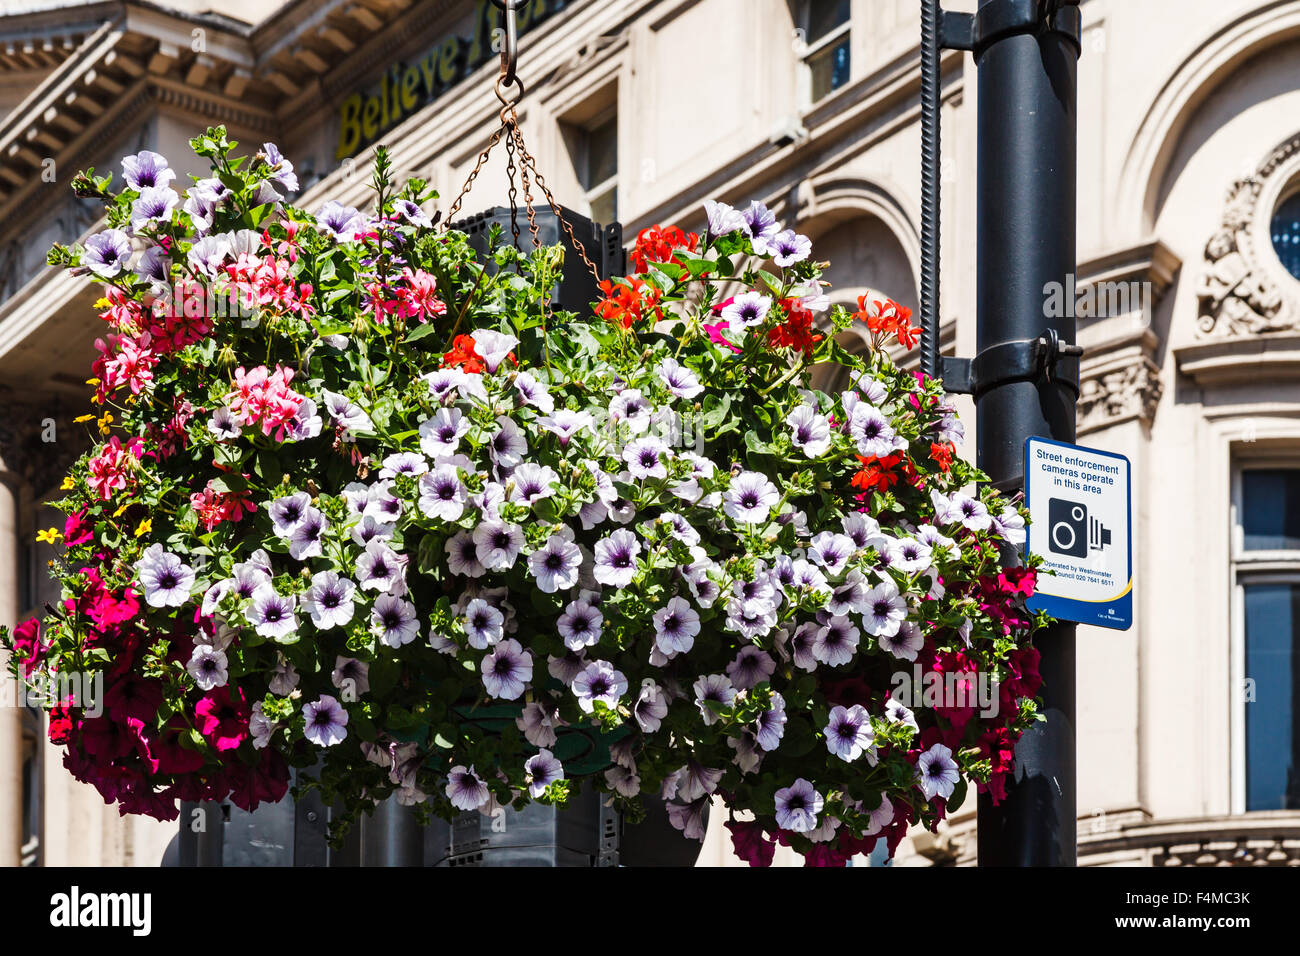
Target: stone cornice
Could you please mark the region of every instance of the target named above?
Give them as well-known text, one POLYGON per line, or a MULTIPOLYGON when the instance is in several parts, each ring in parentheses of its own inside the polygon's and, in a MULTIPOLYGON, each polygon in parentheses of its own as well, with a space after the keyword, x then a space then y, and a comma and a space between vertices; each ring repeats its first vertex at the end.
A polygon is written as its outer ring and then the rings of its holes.
MULTIPOLYGON (((1300 811, 1277 811, 1177 819, 1155 819, 1143 808, 1121 808, 1078 818, 1078 864, 1084 866, 1118 863, 1159 866, 1300 866, 1300 811)), ((908 835, 914 852, 937 866, 973 865, 977 862, 975 816, 969 815, 941 825, 937 834, 921 830, 908 835)))
POLYGON ((1154 866, 1300 866, 1300 811, 1271 811, 1236 815, 1143 822, 1093 835, 1080 834, 1079 844, 1080 862, 1085 862, 1088 857, 1144 851, 1154 866))
POLYGON ((1139 281, 1150 282, 1158 299, 1167 291, 1182 264, 1181 259, 1160 240, 1154 237, 1136 245, 1120 248, 1099 254, 1080 263, 1076 269, 1079 288, 1103 282, 1122 282, 1139 281))
POLYGON ((1077 340, 1086 350, 1080 366, 1080 395, 1077 412, 1077 429, 1080 436, 1137 420, 1150 428, 1164 390, 1156 357, 1162 344, 1151 320, 1156 305, 1172 286, 1182 261, 1160 240, 1152 238, 1138 244, 1101 253, 1080 263, 1076 272, 1078 300, 1105 304, 1097 318, 1079 314, 1077 340), (1112 294, 1116 288, 1126 293, 1121 297, 1112 294))
POLYGON ((1300 334, 1255 336, 1203 342, 1177 349, 1175 355, 1179 371, 1189 376, 1201 387, 1221 387, 1257 383, 1264 380, 1271 384, 1300 381, 1300 334))

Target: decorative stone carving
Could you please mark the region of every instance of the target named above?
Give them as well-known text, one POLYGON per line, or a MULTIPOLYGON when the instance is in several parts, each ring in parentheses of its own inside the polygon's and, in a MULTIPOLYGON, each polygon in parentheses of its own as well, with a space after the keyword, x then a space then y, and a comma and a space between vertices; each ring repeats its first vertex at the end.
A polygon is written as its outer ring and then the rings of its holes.
POLYGON ((1153 855, 1152 866, 1159 867, 1195 866, 1200 867, 1246 866, 1262 867, 1300 867, 1300 840, 1278 838, 1255 840, 1209 840, 1157 848, 1153 855))
POLYGON ((1079 432, 1093 431, 1127 420, 1137 418, 1150 427, 1164 389, 1156 366, 1147 359, 1140 359, 1132 364, 1093 376, 1084 375, 1080 387, 1080 396, 1077 408, 1077 427, 1079 432))
POLYGON ((1300 328, 1300 283, 1291 282, 1274 255, 1268 228, 1273 203, 1300 166, 1300 134, 1274 149, 1249 176, 1236 180, 1228 191, 1221 225, 1205 246, 1204 266, 1196 287, 1199 302, 1198 331, 1202 336, 1238 336, 1290 331, 1300 328))

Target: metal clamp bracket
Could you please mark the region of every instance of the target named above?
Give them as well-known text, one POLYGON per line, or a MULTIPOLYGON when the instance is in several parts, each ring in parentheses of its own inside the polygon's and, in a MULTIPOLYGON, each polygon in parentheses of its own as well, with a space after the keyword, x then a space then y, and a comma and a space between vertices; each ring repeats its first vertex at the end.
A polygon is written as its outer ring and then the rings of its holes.
POLYGON ((1059 32, 1069 37, 1081 48, 1081 15, 1077 5, 1080 0, 1001 0, 982 6, 975 14, 942 11, 939 24, 939 46, 945 49, 969 50, 977 55, 990 44, 1013 34, 1059 32))
POLYGON ((985 349, 973 359, 940 356, 940 371, 946 390, 955 393, 973 395, 976 399, 993 388, 1014 382, 1059 383, 1071 388, 1077 396, 1079 373, 1077 359, 1084 353, 1081 346, 1061 342, 1054 329, 1037 339, 1008 341, 985 349))

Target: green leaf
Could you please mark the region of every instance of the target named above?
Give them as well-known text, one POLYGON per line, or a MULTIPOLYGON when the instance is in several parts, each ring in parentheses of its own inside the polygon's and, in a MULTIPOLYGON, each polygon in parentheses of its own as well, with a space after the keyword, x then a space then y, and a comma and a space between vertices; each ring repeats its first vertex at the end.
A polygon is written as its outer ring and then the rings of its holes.
POLYGON ((755 430, 749 428, 744 435, 744 440, 747 450, 753 454, 766 455, 771 454, 772 448, 760 438, 755 430))
POLYGON ((269 486, 274 487, 280 485, 284 472, 276 455, 268 450, 261 450, 257 452, 253 472, 269 486))
POLYGON ((368 673, 371 699, 382 700, 396 684, 400 676, 400 664, 392 659, 380 658, 370 663, 368 673))
POLYGON ((686 271, 692 279, 697 279, 705 273, 716 271, 717 263, 710 259, 679 251, 677 258, 684 266, 686 271))
POLYGON ((212 479, 210 484, 214 491, 221 493, 242 492, 248 489, 248 481, 241 475, 231 473, 212 479))
POLYGON ((403 341, 407 344, 418 341, 436 333, 438 329, 433 323, 427 323, 418 326, 407 335, 403 341))
POLYGON ((674 262, 664 262, 662 263, 653 263, 651 270, 653 272, 660 272, 667 276, 675 283, 680 282, 692 273, 687 268, 674 262))
POLYGON ((946 803, 946 814, 950 815, 956 812, 962 805, 967 797, 968 789, 968 783, 965 777, 961 777, 958 782, 954 787, 953 793, 946 803))

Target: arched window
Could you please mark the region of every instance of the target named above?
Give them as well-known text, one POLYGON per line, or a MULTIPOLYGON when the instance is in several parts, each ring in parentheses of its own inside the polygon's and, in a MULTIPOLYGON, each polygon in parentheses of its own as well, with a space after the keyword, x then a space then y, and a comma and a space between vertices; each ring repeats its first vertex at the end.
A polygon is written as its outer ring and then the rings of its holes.
POLYGON ((1270 224, 1270 232, 1273 246, 1282 264, 1293 277, 1300 279, 1300 190, 1296 190, 1277 207, 1270 224))

